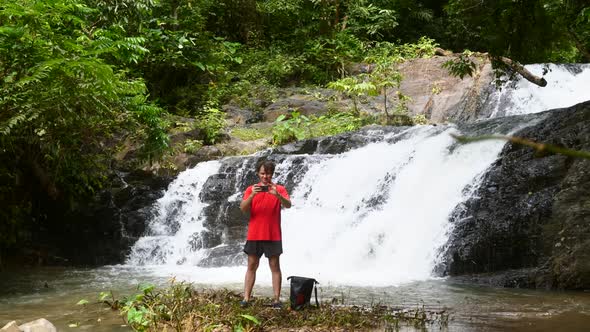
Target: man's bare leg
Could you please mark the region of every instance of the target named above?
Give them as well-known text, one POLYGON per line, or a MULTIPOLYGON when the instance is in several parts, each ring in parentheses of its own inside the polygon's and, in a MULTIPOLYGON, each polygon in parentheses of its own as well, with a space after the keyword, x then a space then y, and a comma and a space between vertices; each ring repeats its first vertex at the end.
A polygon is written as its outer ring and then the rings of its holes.
POLYGON ((282 273, 280 267, 280 262, 279 255, 269 257, 269 265, 271 270, 272 276, 272 283, 275 303, 280 301, 281 284, 282 278, 282 273))
POLYGON ((249 301, 251 296, 252 291, 255 281, 256 277, 256 273, 259 263, 260 258, 255 255, 248 255, 248 264, 246 273, 245 277, 244 296, 244 301, 249 301))

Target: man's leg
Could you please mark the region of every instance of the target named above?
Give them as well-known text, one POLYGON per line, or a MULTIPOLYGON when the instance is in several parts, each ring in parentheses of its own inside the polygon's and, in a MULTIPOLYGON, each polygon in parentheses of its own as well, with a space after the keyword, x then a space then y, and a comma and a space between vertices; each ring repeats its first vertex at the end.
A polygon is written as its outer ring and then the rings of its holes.
POLYGON ((282 275, 280 267, 280 256, 278 255, 268 257, 269 261, 269 265, 271 270, 272 276, 272 282, 274 297, 275 302, 280 302, 280 297, 281 287, 282 275))
POLYGON ((256 277, 256 273, 259 263, 260 258, 256 255, 248 255, 248 264, 246 273, 245 277, 245 281, 244 300, 249 302, 251 295, 252 291, 255 281, 256 277))

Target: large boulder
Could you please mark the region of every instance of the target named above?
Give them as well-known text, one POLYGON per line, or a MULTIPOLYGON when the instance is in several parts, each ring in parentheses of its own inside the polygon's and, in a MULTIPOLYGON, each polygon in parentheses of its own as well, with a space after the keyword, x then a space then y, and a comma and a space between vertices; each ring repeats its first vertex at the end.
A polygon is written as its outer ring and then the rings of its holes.
MULTIPOLYGON (((401 83, 400 90, 403 94, 412 98, 407 104, 410 115, 422 114, 433 123, 473 121, 481 117, 486 117, 488 114, 479 114, 481 107, 496 87, 492 84, 495 78, 490 61, 486 58, 472 57, 471 59, 476 64, 476 68, 472 76, 466 76, 462 78, 451 75, 448 70, 441 66, 446 62, 457 58, 453 56, 435 56, 431 58, 420 58, 409 60, 401 64, 398 69, 402 75, 403 79, 401 83)), ((395 91, 390 91, 389 100, 396 101, 395 91)))

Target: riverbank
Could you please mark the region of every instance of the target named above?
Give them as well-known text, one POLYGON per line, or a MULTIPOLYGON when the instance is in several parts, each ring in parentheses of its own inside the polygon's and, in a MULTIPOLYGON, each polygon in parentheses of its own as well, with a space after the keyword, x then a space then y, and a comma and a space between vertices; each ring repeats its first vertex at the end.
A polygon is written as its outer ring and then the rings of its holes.
POLYGON ((159 289, 151 285, 142 287, 140 292, 128 298, 118 299, 107 293, 102 293, 101 300, 104 304, 121 313, 127 325, 138 331, 355 331, 387 331, 396 330, 402 327, 412 327, 422 329, 431 327, 444 328, 448 326, 449 314, 444 310, 426 310, 424 306, 412 309, 387 306, 379 303, 368 305, 346 305, 335 298, 330 301, 315 305, 311 304, 301 310, 293 310, 288 303, 283 303, 281 308, 272 307, 272 299, 263 297, 252 299, 247 307, 240 306, 241 295, 237 292, 225 289, 213 289, 197 290, 189 284, 183 282, 177 283, 173 282, 169 287, 159 289))

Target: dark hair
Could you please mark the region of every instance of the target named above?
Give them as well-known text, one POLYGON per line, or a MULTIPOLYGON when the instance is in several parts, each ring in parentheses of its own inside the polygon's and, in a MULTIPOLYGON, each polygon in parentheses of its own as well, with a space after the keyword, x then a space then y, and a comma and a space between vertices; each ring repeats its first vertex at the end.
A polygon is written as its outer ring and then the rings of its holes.
POLYGON ((275 163, 273 161, 267 160, 262 160, 258 162, 256 168, 256 172, 259 173, 261 168, 264 168, 265 172, 269 172, 272 174, 274 174, 275 167, 275 163))

